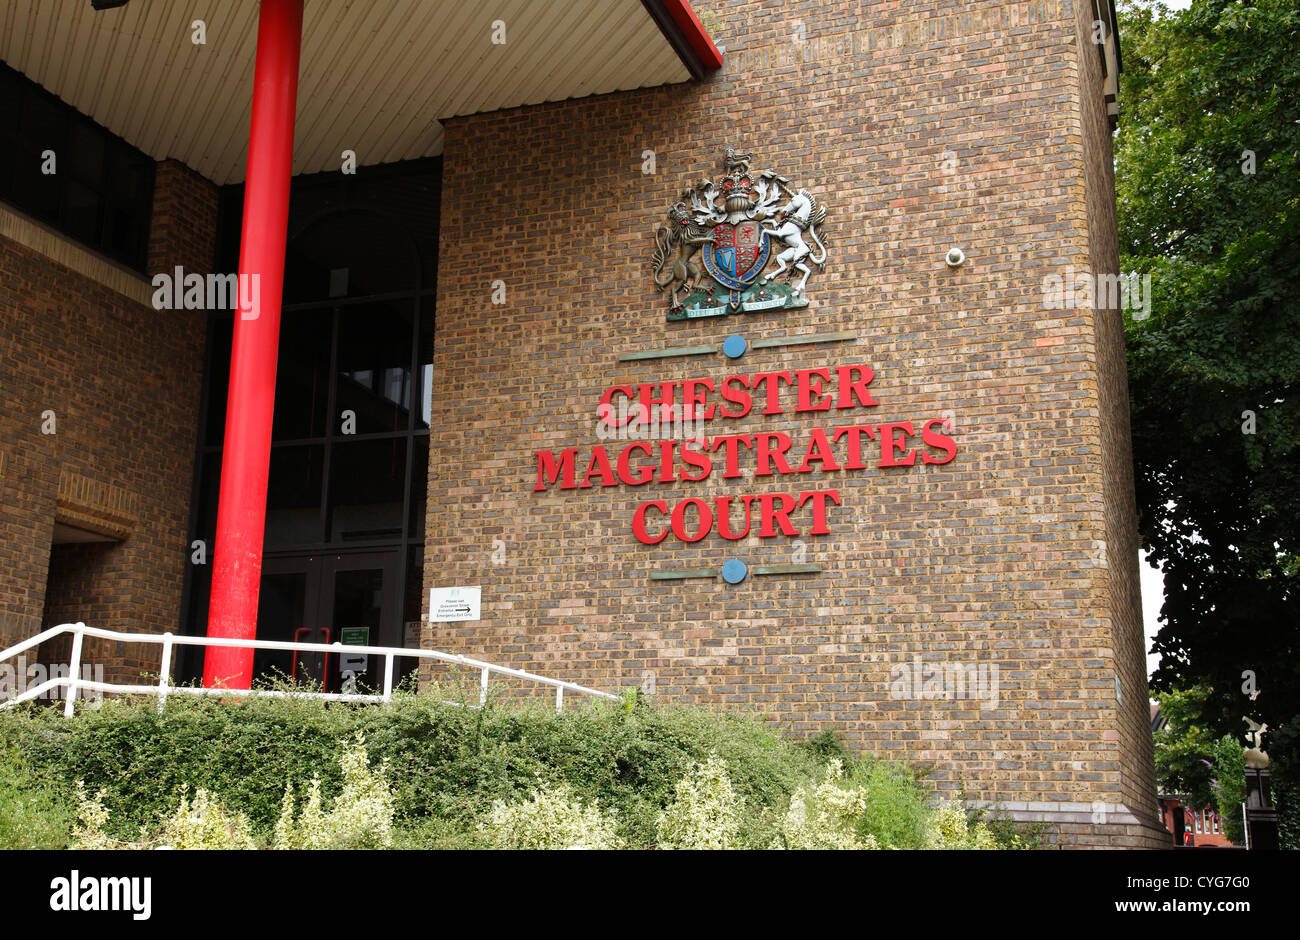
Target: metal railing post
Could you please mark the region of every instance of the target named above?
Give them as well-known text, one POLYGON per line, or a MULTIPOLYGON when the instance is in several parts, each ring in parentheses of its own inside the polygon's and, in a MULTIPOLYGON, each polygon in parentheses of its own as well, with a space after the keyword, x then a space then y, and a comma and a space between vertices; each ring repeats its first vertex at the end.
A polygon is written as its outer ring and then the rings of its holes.
POLYGON ((165 707, 169 685, 169 678, 172 665, 173 651, 172 633, 169 631, 164 633, 162 648, 162 662, 161 660, 157 710, 159 714, 163 713, 165 707))
POLYGON ((385 666, 383 686, 383 701, 387 702, 391 701, 391 696, 393 680, 393 676, 394 654, 388 653, 385 657, 385 666))
POLYGON ((564 690, 563 686, 556 686, 556 708, 557 714, 562 713, 563 707, 563 694, 564 690))
POLYGON ((69 685, 67 691, 64 712, 65 717, 72 717, 74 713, 74 703, 80 687, 80 661, 82 653, 84 622, 77 622, 74 629, 69 665, 69 685))
POLYGON ((486 705, 490 672, 489 668, 484 668, 481 673, 479 704, 481 708, 486 705))

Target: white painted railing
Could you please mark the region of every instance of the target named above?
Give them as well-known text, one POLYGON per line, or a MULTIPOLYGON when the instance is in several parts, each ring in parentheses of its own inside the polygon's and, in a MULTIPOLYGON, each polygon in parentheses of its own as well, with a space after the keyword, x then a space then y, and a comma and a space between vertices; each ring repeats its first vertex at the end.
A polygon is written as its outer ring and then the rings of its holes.
POLYGON ((0 709, 41 697, 58 688, 66 688, 64 714, 71 717, 79 691, 156 695, 160 712, 169 694, 268 697, 302 697, 333 701, 376 703, 391 701, 395 660, 400 657, 446 663, 479 672, 479 706, 486 704, 491 675, 495 674, 524 680, 555 688, 556 712, 562 711, 565 692, 618 701, 618 696, 572 683, 461 656, 430 650, 373 646, 234 639, 162 634, 127 633, 90 627, 82 622, 58 625, 0 652, 1 663, 61 634, 73 635, 67 676, 56 676, 0 704, 0 709), (307 692, 260 689, 205 688, 173 685, 171 681, 175 646, 225 647, 378 656, 384 663, 381 694, 307 692), (126 685, 101 682, 80 677, 83 638, 88 636, 122 642, 158 645, 162 646, 158 683, 145 685, 126 685))

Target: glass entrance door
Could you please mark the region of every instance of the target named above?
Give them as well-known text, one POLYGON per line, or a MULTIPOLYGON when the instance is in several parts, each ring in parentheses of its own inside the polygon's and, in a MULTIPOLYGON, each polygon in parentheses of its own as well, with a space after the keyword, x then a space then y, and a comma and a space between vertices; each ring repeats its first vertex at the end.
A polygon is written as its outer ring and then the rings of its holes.
POLYGON ((340 689, 368 692, 382 689, 383 661, 376 657, 351 656, 345 650, 350 645, 401 646, 402 642, 398 592, 399 552, 386 551, 327 556, 324 560, 322 579, 326 588, 321 600, 328 609, 321 612, 320 621, 330 632, 333 640, 343 642, 344 650, 339 656, 330 681, 340 689))
MULTIPOLYGON (((318 616, 318 578, 313 564, 315 559, 309 558, 268 558, 264 560, 260 587, 257 635, 258 640, 317 642, 322 641, 315 633, 318 616)), ((323 681, 324 656, 311 656, 300 652, 296 658, 290 651, 256 650, 254 657, 254 676, 264 681, 272 678, 323 681)))
POLYGON ((260 650, 255 654, 254 669, 256 678, 289 678, 332 693, 342 690, 345 683, 363 692, 381 688, 383 664, 374 658, 348 655, 347 645, 401 646, 403 638, 399 586, 401 554, 395 550, 352 553, 310 554, 267 558, 263 565, 257 639, 317 643, 343 643, 342 652, 316 653, 260 650))

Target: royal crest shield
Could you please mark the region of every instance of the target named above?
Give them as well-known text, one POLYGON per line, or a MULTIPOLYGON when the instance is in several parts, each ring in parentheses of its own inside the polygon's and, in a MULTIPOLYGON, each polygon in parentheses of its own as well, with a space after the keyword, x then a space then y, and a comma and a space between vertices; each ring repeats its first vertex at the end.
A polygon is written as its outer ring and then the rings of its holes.
POLYGON ((726 148, 725 175, 716 180, 702 178, 669 208, 667 222, 655 228, 655 250, 651 265, 655 287, 660 291, 671 290, 670 320, 807 308, 808 302, 804 289, 810 274, 825 267, 827 251, 818 231, 826 216, 825 207, 806 189, 793 190, 787 179, 771 169, 756 172, 751 169, 752 155, 726 148))
POLYGON ((736 224, 721 222, 714 227, 714 242, 711 251, 704 255, 704 266, 709 275, 731 293, 731 307, 739 306, 739 294, 751 285, 763 270, 770 255, 770 240, 759 222, 747 220, 736 224))

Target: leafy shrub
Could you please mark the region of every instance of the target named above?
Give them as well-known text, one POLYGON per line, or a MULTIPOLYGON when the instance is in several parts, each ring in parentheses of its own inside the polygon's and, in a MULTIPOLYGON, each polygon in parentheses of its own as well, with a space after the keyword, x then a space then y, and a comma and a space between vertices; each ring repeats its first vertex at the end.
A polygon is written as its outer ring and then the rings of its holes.
POLYGON ((991 850, 999 847, 992 834, 982 822, 971 822, 964 806, 956 802, 943 801, 934 812, 932 828, 929 835, 930 847, 937 849, 978 850, 991 850))
POLYGON ((206 790, 199 788, 191 804, 184 787, 177 807, 173 814, 165 819, 159 833, 151 838, 141 829, 139 842, 129 842, 111 838, 105 831, 111 813, 102 805, 105 791, 101 789, 92 796, 87 794, 82 781, 78 781, 78 824, 73 830, 70 848, 86 850, 160 848, 184 850, 248 850, 257 848, 247 818, 242 814, 228 811, 206 790))
POLYGON ((492 847, 502 849, 614 849, 624 847, 616 833, 614 820, 602 814, 596 804, 586 806, 574 797, 569 787, 562 785, 558 787, 534 790, 529 800, 510 803, 498 800, 480 827, 492 847))
POLYGON ((686 776, 675 784, 675 798, 657 818, 658 849, 727 849, 733 847, 740 829, 743 800, 734 793, 725 762, 711 755, 706 762, 696 764, 686 776))
POLYGON ((109 813, 102 803, 107 791, 101 789, 93 795, 87 795, 83 781, 78 780, 76 785, 78 797, 77 815, 77 823, 72 831, 68 847, 75 849, 99 850, 117 847, 104 831, 109 819, 109 813))
POLYGON ((818 760, 828 762, 833 759, 839 759, 842 763, 853 761, 853 756, 839 740, 833 730, 826 729, 812 737, 800 742, 799 745, 810 753, 818 760))
POLYGON ((176 695, 160 715, 153 700, 134 697, 103 701, 101 709, 80 711, 72 721, 41 707, 0 713, 0 736, 18 746, 32 764, 47 769, 49 778, 63 780, 68 799, 75 799, 71 782, 82 778, 91 791, 106 790, 105 802, 112 812, 108 834, 125 839, 135 839, 141 826, 151 830, 174 809, 176 795, 183 787, 218 794, 227 805, 240 807, 255 828, 269 828, 277 817, 285 779, 308 779, 318 770, 328 786, 337 787, 340 746, 356 719, 341 709, 336 713, 312 703, 292 699, 232 701, 182 699, 176 695))
POLYGON ((1213 776, 1210 781, 1210 787, 1216 811, 1223 822, 1224 834, 1234 845, 1245 845, 1244 823, 1241 812, 1241 805, 1247 799, 1246 788, 1245 761, 1243 745, 1232 735, 1224 735, 1213 743, 1210 750, 1210 757, 1213 764, 1213 776))
POLYGON ((842 850, 878 848, 874 836, 868 834, 860 838, 856 829, 868 808, 868 794, 864 787, 843 784, 843 763, 836 757, 828 765, 823 779, 819 784, 801 786, 794 795, 780 825, 778 838, 774 840, 771 847, 806 850, 836 849, 842 850))
POLYGON ((15 747, 0 748, 0 850, 15 849, 61 849, 66 846, 69 829, 74 820, 73 802, 68 793, 58 786, 42 778, 21 755, 15 747))
POLYGON ((1042 848, 1044 835, 1050 830, 1050 824, 1043 822, 1019 823, 1009 818, 985 809, 967 809, 968 818, 972 824, 979 823, 987 829, 999 849, 1010 850, 1025 850, 1042 848))
MULTIPOLYGON (((26 807, 40 806, 46 834, 35 843, 54 848, 63 844, 83 792, 103 793, 101 835, 115 843, 138 844, 176 812, 176 793, 205 791, 244 815, 255 840, 286 845, 329 843, 447 848, 487 847, 501 841, 491 828, 479 825, 495 811, 537 801, 535 792, 600 811, 618 840, 633 848, 724 843, 735 848, 769 848, 778 838, 797 845, 835 841, 823 830, 864 802, 851 834, 858 844, 886 848, 930 847, 934 813, 918 775, 891 764, 845 759, 834 785, 849 795, 829 791, 824 756, 843 752, 830 734, 803 745, 791 742, 754 717, 640 702, 578 704, 557 715, 552 707, 496 706, 479 709, 446 704, 447 690, 432 688, 382 706, 361 707, 293 697, 228 701, 172 696, 161 715, 152 699, 110 699, 68 721, 50 709, 23 707, 0 712, 0 807, 12 804, 18 776, 26 807), (714 804, 726 807, 716 819, 698 807, 714 804)), ((0 835, 11 831, 9 814, 0 814, 0 835)), ((602 835, 583 839, 583 844, 608 844, 602 835)), ((605 833, 592 818, 587 830, 605 833)))
POLYGON ((619 835, 632 845, 645 848, 657 841, 656 817, 673 798, 676 781, 713 753, 726 762, 734 791, 748 806, 744 827, 758 829, 762 810, 782 807, 801 780, 818 771, 818 760, 752 718, 688 708, 600 703, 569 708, 557 716, 553 708, 493 707, 480 710, 444 704, 442 689, 397 698, 390 706, 359 707, 294 698, 229 701, 172 697, 162 715, 148 699, 106 700, 98 711, 84 711, 71 721, 38 708, 0 712, 0 741, 11 741, 60 788, 69 805, 75 805, 71 782, 81 777, 92 790, 105 789, 114 836, 130 839, 171 811, 180 785, 205 789, 246 813, 255 830, 269 833, 280 816, 286 779, 304 784, 319 773, 322 798, 327 803, 343 786, 340 760, 344 744, 362 731, 371 758, 386 760, 398 827, 420 827, 430 820, 460 819, 466 833, 498 800, 515 801, 538 786, 567 784, 581 800, 618 808, 619 835))
POLYGON ((158 840, 162 846, 182 850, 244 850, 256 848, 247 818, 241 813, 227 811, 206 789, 199 789, 196 793, 192 805, 183 791, 176 812, 165 821, 158 840))
MULTIPOLYGON (((1273 787, 1273 798, 1278 814, 1279 848, 1292 851, 1300 849, 1300 789, 1286 781, 1273 787)), ((1238 823, 1237 829, 1241 831, 1242 825, 1238 823)), ((1225 825, 1225 833, 1229 831, 1225 825)))
POLYGON ((914 774, 905 768, 881 762, 867 761, 854 766, 848 776, 849 784, 865 791, 866 808, 858 823, 857 834, 862 841, 873 840, 881 849, 922 849, 930 847, 929 835, 933 810, 927 802, 925 793, 914 774))
POLYGON ((308 798, 301 815, 295 820, 292 782, 286 783, 280 814, 275 826, 273 844, 275 849, 371 849, 390 848, 393 843, 394 797, 386 782, 386 761, 374 770, 370 768, 363 735, 358 734, 351 745, 347 746, 340 760, 342 775, 342 789, 328 814, 322 811, 320 778, 314 775, 308 789, 308 798))

